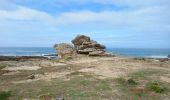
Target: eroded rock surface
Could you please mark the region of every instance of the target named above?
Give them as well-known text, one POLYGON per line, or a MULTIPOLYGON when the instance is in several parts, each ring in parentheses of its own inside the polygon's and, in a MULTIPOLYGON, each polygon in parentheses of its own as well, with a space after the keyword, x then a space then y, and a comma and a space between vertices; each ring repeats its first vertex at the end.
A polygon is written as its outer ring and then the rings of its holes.
POLYGON ((77 35, 79 36, 75 37, 76 38, 72 40, 72 44, 73 43, 75 48, 77 52, 77 53, 82 54, 86 54, 90 56, 107 56, 111 54, 106 53, 105 49, 107 48, 103 45, 101 44, 100 44, 97 42, 93 40, 91 40, 91 38, 87 36, 83 35, 77 35))
POLYGON ((76 54, 76 50, 75 49, 72 45, 65 43, 61 43, 59 44, 55 44, 54 47, 56 48, 58 55, 59 58, 63 58, 72 57, 76 54))
POLYGON ((111 56, 113 55, 105 51, 106 47, 105 46, 101 44, 96 41, 92 40, 90 37, 83 35, 79 35, 75 37, 72 41, 72 42, 74 46, 64 43, 58 44, 57 43, 54 47, 56 48, 58 55, 59 58, 74 57, 78 54, 83 54, 91 56, 111 56))

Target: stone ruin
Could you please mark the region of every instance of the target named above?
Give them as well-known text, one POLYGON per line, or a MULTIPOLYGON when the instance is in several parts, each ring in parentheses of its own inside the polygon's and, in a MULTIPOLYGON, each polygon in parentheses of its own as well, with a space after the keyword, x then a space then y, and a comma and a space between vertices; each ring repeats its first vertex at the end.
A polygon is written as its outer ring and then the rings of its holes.
POLYGON ((72 40, 73 45, 67 44, 66 43, 56 44, 54 47, 56 48, 59 58, 72 57, 78 56, 76 55, 78 54, 82 54, 92 56, 112 56, 111 54, 105 51, 106 47, 104 45, 100 44, 97 42, 93 40, 91 40, 91 38, 87 36, 83 35, 79 35, 75 37, 76 38, 72 40))

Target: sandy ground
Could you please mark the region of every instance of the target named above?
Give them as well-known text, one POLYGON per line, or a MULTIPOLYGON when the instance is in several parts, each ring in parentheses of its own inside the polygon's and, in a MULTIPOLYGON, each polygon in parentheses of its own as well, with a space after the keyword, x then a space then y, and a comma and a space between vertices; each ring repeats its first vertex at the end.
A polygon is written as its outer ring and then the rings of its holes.
MULTIPOLYGON (((54 78, 61 77, 63 77, 69 74, 77 71, 79 72, 83 72, 93 74, 97 76, 98 76, 99 80, 101 78, 115 78, 124 76, 131 72, 132 72, 143 69, 152 69, 169 70, 170 72, 170 68, 169 61, 166 65, 166 63, 161 63, 157 60, 144 61, 142 60, 135 60, 131 58, 117 57, 84 57, 86 58, 82 58, 74 59, 69 61, 65 61, 57 62, 49 60, 41 61, 31 61, 31 63, 27 62, 18 62, 15 64, 12 62, 12 66, 9 66, 2 69, 2 70, 6 70, 10 72, 6 73, 5 73, 1 76, 14 75, 15 75, 23 71, 34 71, 42 69, 47 67, 48 69, 43 72, 45 73, 41 74, 33 74, 35 75, 35 79, 26 79, 15 82, 14 80, 14 83, 19 83, 35 81, 40 80, 46 80, 48 81, 54 78), (58 70, 57 73, 54 69, 54 71, 49 71, 47 70, 53 67, 58 68, 56 67, 60 67, 64 66, 66 67, 66 70, 61 70, 63 71, 58 70), (79 66, 79 68, 71 68, 68 66, 79 66), (162 66, 167 66, 165 67, 162 66)), ((170 82, 170 79, 168 78, 162 77, 161 79, 165 81, 170 82)), ((4 62, 10 64, 11 62, 4 62)))
MULTIPOLYGON (((93 75, 97 78, 100 79, 115 78, 127 76, 130 73, 141 70, 146 69, 144 70, 150 69, 154 69, 161 70, 170 71, 170 61, 160 62, 159 60, 153 59, 148 59, 142 60, 144 59, 139 59, 120 57, 83 57, 81 58, 77 58, 70 60, 46 60, 16 61, 4 61, 0 62, 0 64, 4 64, 8 65, 5 68, 1 69, 2 72, 0 76, 1 84, 0 82, 1 87, 6 88, 3 85, 7 83, 10 85, 11 84, 20 84, 33 82, 38 81, 43 81, 50 82, 51 80, 59 78, 65 80, 70 80, 70 77, 67 77, 71 74, 77 72, 81 73, 85 73, 93 75), (35 75, 33 79, 28 79, 27 77, 31 75, 35 75)), ((170 75, 166 75, 168 76, 160 76, 160 78, 163 82, 170 83, 170 75)))

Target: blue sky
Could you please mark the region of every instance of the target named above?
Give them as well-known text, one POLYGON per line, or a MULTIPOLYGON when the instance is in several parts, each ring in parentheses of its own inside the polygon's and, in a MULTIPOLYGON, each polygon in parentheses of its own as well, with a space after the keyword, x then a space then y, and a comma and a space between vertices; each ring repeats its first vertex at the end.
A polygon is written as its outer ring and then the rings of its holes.
POLYGON ((90 36, 99 42, 104 44, 109 47, 132 48, 170 48, 170 0, 0 0, 0 47, 52 47, 56 43, 66 42, 68 43, 78 34, 82 34, 90 36))

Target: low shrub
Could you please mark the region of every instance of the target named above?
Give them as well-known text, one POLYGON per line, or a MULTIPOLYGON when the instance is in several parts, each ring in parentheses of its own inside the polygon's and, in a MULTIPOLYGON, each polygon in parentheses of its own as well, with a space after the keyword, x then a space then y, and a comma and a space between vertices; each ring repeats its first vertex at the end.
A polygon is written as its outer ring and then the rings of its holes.
POLYGON ((131 78, 129 79, 128 79, 126 83, 129 85, 137 85, 137 82, 131 78))
POLYGON ((0 100, 7 100, 11 95, 11 91, 1 91, 0 94, 0 100))
POLYGON ((161 93, 165 91, 166 89, 166 88, 162 86, 159 82, 150 82, 146 84, 145 88, 148 90, 154 91, 156 93, 161 93))

